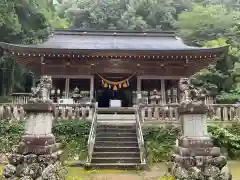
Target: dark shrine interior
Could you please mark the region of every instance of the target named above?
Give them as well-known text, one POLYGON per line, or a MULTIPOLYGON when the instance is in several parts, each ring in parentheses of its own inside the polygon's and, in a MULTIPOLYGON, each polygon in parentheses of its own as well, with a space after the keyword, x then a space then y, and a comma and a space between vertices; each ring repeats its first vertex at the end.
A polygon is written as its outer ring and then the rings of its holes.
MULTIPOLYGON (((104 87, 102 80, 99 76, 95 75, 94 78, 94 95, 95 99, 98 103, 99 108, 100 107, 109 107, 110 105, 110 100, 118 99, 121 100, 122 106, 123 107, 132 107, 133 105, 133 94, 132 92, 137 90, 137 76, 133 76, 129 81, 129 86, 125 88, 121 87, 116 91, 113 90, 113 87, 109 88, 104 87)), ((141 80, 141 90, 144 91, 148 91, 148 96, 150 97, 151 96, 150 91, 153 91, 155 88, 157 91, 161 91, 161 80, 159 79, 143 79, 145 80, 141 80)), ((88 79, 70 79, 70 82, 69 87, 71 93, 77 86, 80 91, 89 91, 90 89, 90 80, 88 79)), ((101 74, 104 78, 110 81, 117 82, 115 81, 120 81, 128 78, 132 74, 101 74)), ((61 92, 65 90, 65 79, 53 79, 54 88, 57 88, 61 90, 61 92)), ((166 91, 171 88, 177 86, 177 80, 165 80, 165 89, 166 91)))
MULTIPOLYGON (((98 107, 109 107, 110 105, 110 100, 114 100, 117 99, 121 100, 122 106, 123 107, 130 107, 133 105, 132 102, 132 91, 136 91, 137 87, 137 79, 134 75, 129 81, 129 86, 125 88, 121 87, 120 89, 119 86, 117 91, 114 91, 112 87, 109 88, 105 88, 103 85, 102 79, 100 78, 101 77, 95 76, 94 82, 95 96, 96 100, 98 103, 98 107)), ((114 75, 108 75, 106 74, 102 76, 107 80, 115 82, 123 80, 131 76, 131 74, 125 75, 118 75, 120 74, 114 75)))

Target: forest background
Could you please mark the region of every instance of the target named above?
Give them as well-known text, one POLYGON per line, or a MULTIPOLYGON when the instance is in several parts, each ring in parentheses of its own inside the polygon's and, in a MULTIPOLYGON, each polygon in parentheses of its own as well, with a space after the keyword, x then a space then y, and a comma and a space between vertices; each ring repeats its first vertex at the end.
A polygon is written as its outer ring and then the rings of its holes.
MULTIPOLYGON (((212 47, 225 45, 229 45, 229 54, 215 65, 211 65, 194 75, 195 79, 194 84, 199 87, 206 89, 210 95, 216 96, 219 103, 234 103, 240 99, 240 30, 240 0, 40 0, 0 0, 0 41, 21 44, 34 44, 44 42, 53 29, 60 28, 100 29, 137 30, 176 31, 176 34, 183 39, 186 44, 191 45, 197 45, 207 47, 212 47)), ((3 99, 13 92, 23 92, 27 89, 32 86, 32 73, 27 69, 16 63, 14 59, 7 57, 0 58, 0 94, 3 99)))

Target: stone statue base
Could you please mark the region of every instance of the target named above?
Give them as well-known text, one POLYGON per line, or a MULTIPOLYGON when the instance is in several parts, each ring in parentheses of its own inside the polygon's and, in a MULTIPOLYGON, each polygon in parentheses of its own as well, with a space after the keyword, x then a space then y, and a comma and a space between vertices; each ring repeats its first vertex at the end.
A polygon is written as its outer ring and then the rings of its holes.
POLYGON ((172 175, 177 179, 206 180, 231 180, 232 176, 229 169, 227 165, 227 160, 225 156, 221 156, 220 149, 219 147, 215 147, 211 138, 206 136, 207 137, 180 137, 178 145, 174 147, 173 153, 171 157, 171 166, 170 170, 172 175))
POLYGON ((34 154, 39 155, 46 154, 50 154, 57 151, 60 147, 60 143, 56 143, 55 141, 55 137, 51 134, 47 135, 41 135, 37 136, 29 135, 24 135, 22 139, 22 141, 16 148, 18 153, 25 155, 28 154, 34 154))
POLYGON ((66 179, 67 171, 62 164, 61 159, 62 151, 60 151, 60 144, 55 142, 55 136, 51 133, 53 116, 52 114, 53 108, 52 104, 48 102, 44 103, 44 102, 32 104, 30 103, 25 105, 24 108, 29 114, 26 124, 25 135, 23 135, 22 140, 19 145, 13 148, 13 153, 8 154, 8 160, 9 164, 5 166, 3 173, 3 179, 6 180, 64 180, 66 179))
POLYGON ((4 177, 3 180, 14 180, 19 178, 21 180, 62 180, 66 180, 67 171, 62 165, 61 159, 62 151, 60 151, 60 144, 55 142, 55 137, 52 135, 47 135, 38 137, 29 135, 24 135, 22 142, 18 146, 14 148, 14 152, 8 155, 8 160, 9 164, 5 166, 3 173, 4 177))
POLYGON ((3 180, 18 180, 16 179, 23 180, 65 180, 66 178, 67 170, 63 167, 59 157, 61 155, 61 151, 57 151, 59 152, 52 153, 51 155, 40 155, 32 154, 24 155, 15 153, 11 154, 8 156, 9 164, 4 167, 3 174, 3 180))

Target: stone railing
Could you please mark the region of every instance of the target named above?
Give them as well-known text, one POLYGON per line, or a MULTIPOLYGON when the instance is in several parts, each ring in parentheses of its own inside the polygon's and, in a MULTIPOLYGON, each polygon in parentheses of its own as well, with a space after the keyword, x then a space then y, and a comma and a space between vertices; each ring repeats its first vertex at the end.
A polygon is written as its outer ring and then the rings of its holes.
POLYGON ((155 104, 157 105, 147 104, 149 105, 142 106, 140 107, 143 119, 143 121, 177 121, 178 119, 178 108, 179 104, 169 104, 163 105, 155 104))
MULTIPOLYGON (((179 116, 178 115, 178 108, 179 104, 175 104, 157 105, 150 105, 150 104, 141 107, 141 111, 144 118, 144 121, 161 121, 165 122, 172 121, 177 121, 179 116)), ((209 112, 207 116, 209 121, 221 121, 228 122, 239 121, 240 123, 240 105, 236 104, 210 104, 212 105, 208 105, 209 109, 209 112)))
MULTIPOLYGON (((143 119, 143 121, 150 122, 178 122, 178 108, 179 104, 154 105, 148 104, 150 105, 145 105, 141 107, 141 111, 143 119)), ((80 120, 85 119, 91 119, 92 109, 89 104, 55 104, 56 106, 55 116, 57 120, 78 119, 80 120)), ((240 105, 222 104, 211 104, 213 105, 208 105, 209 107, 208 119, 211 121, 232 122, 240 121, 240 105)), ((8 104, 0 104, 0 120, 25 120, 26 114, 23 109, 22 104, 14 104, 10 103, 8 104)))
MULTIPOLYGON (((80 119, 78 120, 87 119, 91 119, 91 113, 92 109, 90 105, 88 104, 55 104, 56 106, 56 110, 54 115, 56 119, 60 120, 75 119, 80 119)), ((23 120, 26 118, 26 114, 24 111, 22 104, 15 104, 9 103, 11 104, 0 104, 0 120, 5 120, 16 121, 23 120)))
POLYGON ((31 97, 31 93, 13 93, 12 96, 12 103, 15 104, 26 104, 30 98, 31 97))

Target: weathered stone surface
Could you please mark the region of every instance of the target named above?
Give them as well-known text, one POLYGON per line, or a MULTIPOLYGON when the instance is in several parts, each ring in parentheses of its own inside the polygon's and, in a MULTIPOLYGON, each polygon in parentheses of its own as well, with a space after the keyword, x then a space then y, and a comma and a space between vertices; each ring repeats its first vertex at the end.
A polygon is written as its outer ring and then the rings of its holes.
POLYGON ((16 171, 16 167, 13 165, 9 164, 5 166, 3 171, 3 175, 7 178, 14 176, 14 175, 16 171))
POLYGON ((204 180, 204 176, 202 174, 200 169, 195 166, 190 168, 189 168, 188 172, 190 177, 193 179, 204 180))
POLYGON ((20 154, 10 154, 9 153, 8 158, 9 163, 13 165, 17 165, 22 163, 24 159, 24 156, 20 154))
POLYGON ((186 169, 181 167, 182 166, 175 166, 175 169, 173 171, 174 177, 177 179, 187 179, 189 176, 188 171, 186 169))
MULTIPOLYGON (((66 169, 59 160, 59 156, 62 154, 60 152, 52 154, 53 155, 39 155, 39 156, 32 154, 27 155, 23 156, 24 161, 23 159, 22 163, 15 166, 10 164, 4 167, 4 175, 5 179, 13 178, 14 177, 30 179, 34 180, 38 179, 39 180, 48 179, 48 180, 52 179, 53 180, 55 179, 60 180, 64 180, 66 179, 67 171, 66 169)), ((12 155, 12 157, 19 157, 16 155, 12 155)))
POLYGON ((29 176, 23 176, 25 177, 22 177, 18 180, 34 180, 29 176))
POLYGON ((24 170, 26 169, 27 165, 28 164, 18 164, 16 168, 16 171, 15 176, 19 177, 23 177, 24 175, 24 170))
POLYGON ((55 143, 55 144, 43 146, 29 145, 24 148, 21 149, 21 153, 25 155, 26 154, 30 154, 28 153, 39 155, 45 154, 49 154, 53 153, 58 149, 60 145, 57 143, 55 143))
POLYGON ((41 177, 43 176, 41 176, 36 179, 37 180, 45 180, 41 177))
POLYGON ((185 101, 181 103, 180 104, 178 111, 180 115, 183 114, 205 114, 209 111, 207 106, 202 102, 198 101, 185 101))
POLYGON ((179 138, 179 146, 190 148, 188 147, 213 147, 213 141, 210 137, 206 136, 198 137, 187 137, 183 136, 179 138))
POLYGON ((227 165, 225 166, 221 169, 221 173, 224 179, 225 180, 232 180, 232 175, 230 170, 228 166, 227 165))
POLYGON ((10 177, 8 178, 3 178, 3 180, 20 180, 16 177, 10 177))
POLYGON ((57 157, 50 155, 41 155, 39 156, 38 157, 38 161, 44 164, 44 165, 48 165, 53 164, 56 162, 58 157, 57 157))
POLYGON ((27 112, 38 112, 36 113, 43 112, 52 112, 55 108, 51 101, 47 102, 49 103, 41 103, 43 102, 37 103, 32 103, 24 104, 23 107, 26 113, 27 112))
POLYGON ((22 138, 24 143, 26 143, 28 145, 51 145, 55 143, 55 138, 53 134, 48 134, 44 135, 41 134, 37 135, 24 135, 22 138))
POLYGON ((8 160, 7 156, 4 154, 0 154, 0 164, 3 164, 7 162, 8 160))
POLYGON ((201 94, 196 91, 191 86, 188 79, 182 79, 180 85, 180 89, 184 97, 184 101, 180 105, 179 112, 181 121, 183 126, 182 131, 182 135, 179 139, 177 146, 174 147, 172 156, 171 157, 172 165, 171 172, 175 179, 181 180, 185 179, 186 180, 231 180, 231 173, 227 166, 227 160, 225 156, 221 156, 220 148, 214 146, 213 141, 208 135, 207 132, 206 113, 208 109, 201 98, 196 97, 197 94, 201 94), (198 101, 194 100, 194 98, 200 100, 198 101))
POLYGON ((29 155, 25 155, 24 158, 24 163, 29 164, 36 163, 37 161, 37 155, 35 154, 27 154, 29 155))
POLYGON ((213 147, 210 153, 211 156, 216 157, 220 156, 221 154, 221 149, 218 147, 213 147))
POLYGON ((24 105, 25 111, 29 113, 29 119, 27 119, 26 127, 24 137, 23 135, 22 140, 9 157, 9 164, 5 166, 3 175, 6 180, 45 180, 65 180, 67 174, 66 170, 59 161, 59 157, 61 154, 59 150, 60 144, 55 142, 55 138, 51 131, 52 127, 53 113, 52 115, 53 106, 52 102, 49 98, 49 95, 52 81, 50 77, 46 76, 42 76, 40 82, 40 83, 36 89, 34 90, 33 97, 28 104, 24 105))
POLYGON ((43 170, 42 174, 42 178, 47 180, 53 177, 54 175, 55 169, 54 165, 50 164, 52 165, 49 165, 43 170))

